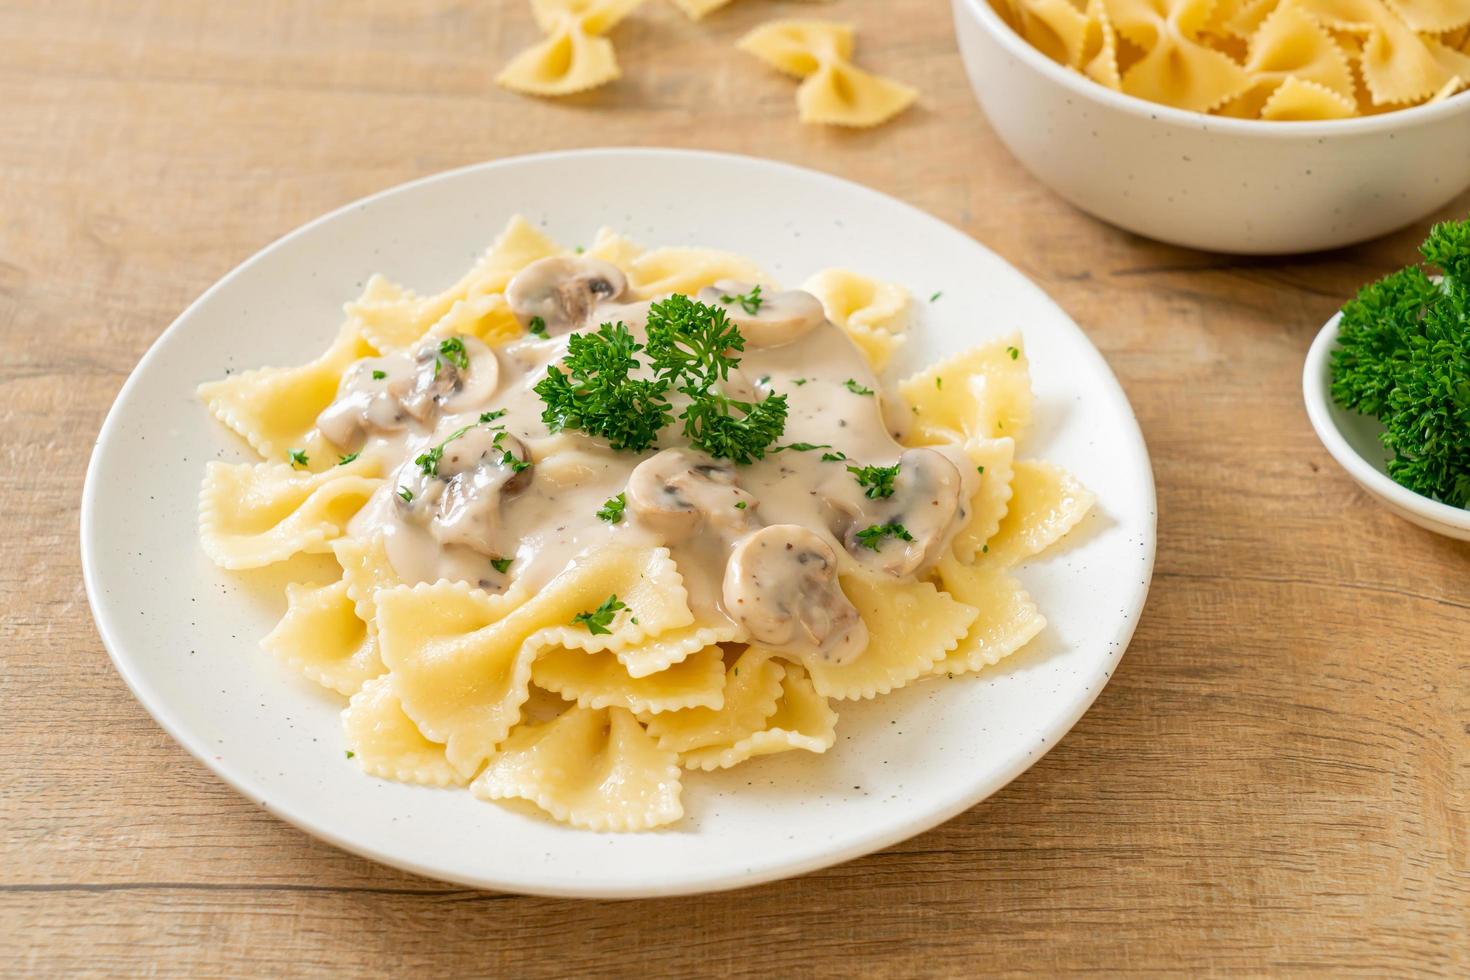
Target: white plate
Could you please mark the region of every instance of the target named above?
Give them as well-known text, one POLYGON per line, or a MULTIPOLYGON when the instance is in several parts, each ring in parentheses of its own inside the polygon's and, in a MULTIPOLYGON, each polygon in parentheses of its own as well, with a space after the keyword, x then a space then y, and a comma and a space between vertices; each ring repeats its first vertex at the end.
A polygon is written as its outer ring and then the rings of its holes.
POLYGON ((80 527, 86 586, 102 639, 134 694, 176 740, 240 792, 296 826, 356 853, 418 873, 481 887, 551 895, 624 897, 689 893, 741 886, 813 870, 885 847, 940 823, 994 793, 1053 747, 1101 691, 1133 633, 1148 588, 1155 548, 1154 488, 1147 453, 1129 404, 1101 356, 1074 323, 1028 280, 972 239, 907 205, 831 176, 756 159, 664 150, 598 150, 514 158, 430 177, 349 205, 283 238, 235 269, 186 310, 139 362, 103 426, 88 472, 80 527), (337 699, 285 670, 256 645, 284 608, 278 572, 226 573, 208 564, 196 541, 196 499, 205 461, 251 458, 193 397, 196 384, 234 370, 303 361, 327 346, 342 308, 374 270, 426 290, 455 280, 512 214, 519 211, 566 244, 585 242, 605 223, 649 245, 701 244, 747 253, 785 284, 796 284, 821 267, 840 265, 906 284, 916 297, 917 321, 896 375, 1014 327, 1024 330, 1038 399, 1033 434, 1023 450, 1070 467, 1099 497, 1099 512, 1052 555, 1019 571, 1051 624, 1028 649, 979 676, 925 682, 869 703, 839 703, 839 740, 826 756, 792 753, 685 780, 686 817, 667 831, 625 835, 584 833, 479 801, 466 792, 412 787, 369 778, 344 758, 337 699))

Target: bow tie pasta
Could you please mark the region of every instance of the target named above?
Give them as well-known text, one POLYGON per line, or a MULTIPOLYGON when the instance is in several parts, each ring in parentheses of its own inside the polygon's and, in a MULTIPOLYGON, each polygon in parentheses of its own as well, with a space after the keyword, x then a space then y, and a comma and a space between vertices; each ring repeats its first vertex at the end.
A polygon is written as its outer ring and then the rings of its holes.
POLYGON ((917 98, 917 91, 907 85, 860 70, 851 61, 856 33, 850 25, 826 21, 789 21, 772 21, 755 28, 738 42, 739 48, 761 59, 777 70, 803 79, 797 94, 799 117, 802 122, 868 128, 883 123, 907 108, 917 98))
MULTIPOLYGON (((207 464, 200 499, 201 550, 222 569, 302 568, 262 646, 286 666, 343 699, 345 751, 367 775, 430 787, 454 787, 583 829, 636 831, 679 820, 686 774, 725 769, 774 753, 824 754, 836 744, 838 702, 874 698, 926 678, 982 671, 1027 644, 1047 622, 1014 571, 1082 521, 1094 498, 1070 473, 1022 453, 1030 412, 1029 367, 1019 333, 989 341, 884 388, 877 375, 905 338, 911 302, 903 286, 837 267, 816 272, 801 290, 783 290, 746 257, 704 248, 646 248, 605 228, 576 254, 515 218, 466 274, 442 291, 424 294, 375 277, 323 355, 300 367, 261 369, 199 386, 203 403, 260 461, 207 464), (339 571, 313 575, 325 555, 339 571)), ((848 34, 820 34, 779 50, 797 67, 819 66, 823 42, 842 54, 848 34)), ((595 5, 546 4, 537 8, 588 15, 595 5)))
POLYGON ((1048 57, 1114 90, 1181 109, 1246 119, 1287 120, 1336 119, 1391 110, 1454 96, 1470 83, 1470 52, 1465 29, 1470 23, 1469 0, 994 0, 991 4, 1008 24, 1048 57))
POLYGON ((644 0, 531 0, 532 14, 546 36, 544 40, 517 55, 495 79, 498 84, 514 91, 537 96, 562 96, 589 90, 621 77, 612 44, 604 35, 641 4, 644 0))

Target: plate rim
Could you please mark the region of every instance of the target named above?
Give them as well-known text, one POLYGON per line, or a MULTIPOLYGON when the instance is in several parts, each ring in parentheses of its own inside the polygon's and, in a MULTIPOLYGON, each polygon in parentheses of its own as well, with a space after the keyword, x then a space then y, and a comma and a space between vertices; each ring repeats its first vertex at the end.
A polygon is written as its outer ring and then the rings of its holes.
POLYGON ((85 475, 80 505, 79 538, 84 588, 97 633, 113 665, 138 703, 179 746, 235 791, 275 817, 316 838, 371 861, 431 879, 502 892, 560 898, 619 899, 705 894, 753 886, 834 866, 883 849, 934 828, 994 795, 1049 753, 1090 708, 1109 681, 1132 640, 1149 594, 1157 555, 1157 492, 1151 457, 1133 406, 1107 359, 1072 317, 1029 277, 970 234, 901 199, 828 172, 772 159, 724 152, 665 147, 609 146, 550 151, 494 158, 411 179, 345 203, 281 235, 235 265, 184 308, 146 349, 117 393, 94 440, 85 475), (463 875, 411 861, 386 850, 356 842, 286 805, 266 802, 266 794, 251 777, 218 760, 202 745, 196 745, 163 700, 151 694, 142 678, 131 669, 98 599, 101 591, 95 558, 99 455, 120 424, 119 408, 140 381, 141 373, 184 322, 248 268, 337 217, 378 200, 472 172, 526 166, 554 160, 669 156, 763 169, 832 182, 964 238, 1000 261, 1054 310, 1100 360, 1106 384, 1118 398, 1131 425, 1123 435, 1134 444, 1144 475, 1146 552, 1141 585, 1112 639, 1118 650, 1082 693, 1036 733, 1039 741, 1029 752, 1018 752, 986 778, 945 805, 858 838, 846 847, 743 872, 705 877, 689 876, 670 884, 655 880, 588 886, 463 875))

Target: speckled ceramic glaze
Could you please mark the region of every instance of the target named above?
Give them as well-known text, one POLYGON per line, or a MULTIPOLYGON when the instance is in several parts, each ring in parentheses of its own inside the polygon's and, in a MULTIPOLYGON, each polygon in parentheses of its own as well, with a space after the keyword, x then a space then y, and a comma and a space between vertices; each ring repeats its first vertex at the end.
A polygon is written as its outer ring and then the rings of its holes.
POLYGON ((1103 359, 1067 316, 1010 266, 958 231, 897 201, 826 175, 747 158, 658 150, 602 150, 511 159, 424 179, 346 207, 293 233, 244 263, 191 306, 142 359, 103 426, 88 474, 82 512, 82 548, 88 592, 102 637, 124 679, 164 728, 213 771, 274 814, 347 849, 411 871, 482 887, 558 895, 645 896, 735 887, 811 870, 884 847, 952 817, 1004 786, 1049 750, 1099 694, 1130 640, 1147 591, 1155 548, 1154 492, 1148 457, 1129 405, 1103 359), (283 609, 281 570, 224 573, 207 562, 196 541, 195 502, 205 461, 250 458, 193 398, 194 385, 230 370, 303 361, 330 342, 342 307, 374 270, 429 291, 452 282, 516 211, 568 244, 589 242, 599 225, 609 224, 647 244, 704 244, 750 254, 781 282, 794 285, 821 267, 839 265, 904 283, 917 297, 916 324, 895 374, 1014 328, 1025 331, 1037 398, 1034 433, 1023 450, 1069 466, 1099 496, 1099 511, 1052 554, 1019 570, 1051 624, 1028 649, 981 675, 922 683, 871 703, 839 703, 838 743, 826 756, 795 753, 762 759, 724 773, 687 775, 684 819, 667 831, 632 835, 592 834, 478 801, 466 792, 413 787, 368 778, 345 759, 339 724, 340 701, 278 665, 256 645, 283 609))
POLYGON ((1389 232, 1442 207, 1470 184, 1470 95, 1366 118, 1319 122, 1271 122, 1222 118, 1174 109, 1117 93, 1049 60, 1006 25, 985 0, 952 0, 958 43, 974 90, 996 134, 1032 173, 1071 203, 1112 224, 1159 240, 1201 249, 1250 254, 1294 253, 1341 246, 1389 232))

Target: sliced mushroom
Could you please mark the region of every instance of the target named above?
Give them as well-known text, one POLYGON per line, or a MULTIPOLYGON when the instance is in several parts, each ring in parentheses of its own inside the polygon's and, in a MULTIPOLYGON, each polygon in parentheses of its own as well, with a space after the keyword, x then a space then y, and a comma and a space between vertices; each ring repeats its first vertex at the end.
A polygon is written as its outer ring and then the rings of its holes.
POLYGON ((866 647, 868 634, 861 617, 839 587, 836 553, 820 535, 799 525, 781 524, 765 527, 744 537, 735 545, 727 564, 722 591, 726 612, 747 630, 755 642, 791 653, 815 656, 837 665, 853 661, 866 647))
POLYGON ((736 536, 754 525, 757 500, 736 485, 736 473, 732 464, 685 449, 667 449, 638 464, 630 476, 626 492, 627 507, 639 521, 662 535, 667 543, 676 543, 694 536, 707 524, 723 536, 736 536))
POLYGON ((455 412, 482 403, 495 393, 499 377, 498 359, 490 348, 474 338, 427 338, 413 351, 360 361, 345 374, 335 401, 317 417, 317 428, 336 446, 353 451, 360 449, 368 436, 403 430, 412 422, 431 425, 443 411, 455 412))
POLYGON ((740 331, 748 347, 776 347, 791 343, 826 321, 824 310, 819 300, 810 293, 798 290, 753 294, 755 285, 735 280, 721 280, 700 291, 698 298, 701 302, 722 307, 740 331))
POLYGON ((942 452, 931 448, 910 449, 900 455, 891 497, 868 498, 851 474, 830 479, 820 490, 834 514, 833 532, 839 535, 849 553, 860 562, 897 578, 913 574, 933 565, 968 515, 968 495, 965 481, 955 463, 942 452), (860 538, 861 533, 872 528, 893 527, 894 531, 860 538))
POLYGON ((524 445, 513 436, 488 426, 479 425, 466 428, 463 433, 438 444, 443 450, 429 473, 417 460, 402 467, 396 477, 399 488, 398 506, 403 517, 425 526, 440 545, 461 545, 491 557, 503 554, 501 508, 505 498, 523 490, 531 482, 532 471, 524 445))
POLYGON ((334 401, 317 416, 316 425, 323 436, 336 446, 351 451, 360 450, 368 436, 385 434, 401 430, 408 424, 409 417, 394 389, 405 390, 412 384, 412 368, 407 358, 394 356, 360 361, 345 373, 334 401))
POLYGON ((538 316, 549 331, 559 332, 580 327, 597 304, 615 301, 627 291, 626 276, 614 265, 600 260, 584 257, 550 257, 531 263, 514 276, 506 288, 506 299, 512 311, 527 326, 538 316))

